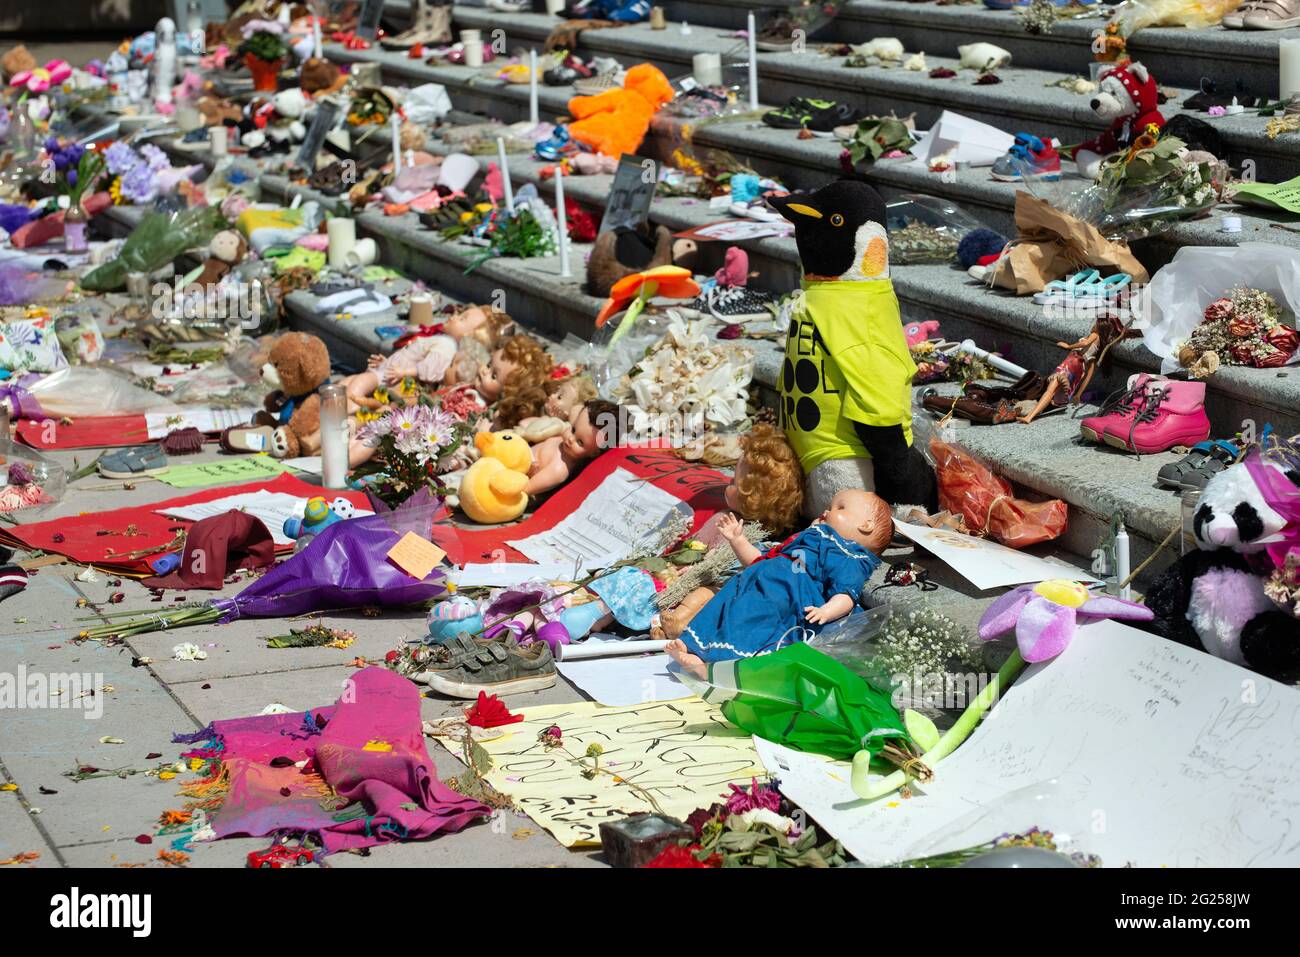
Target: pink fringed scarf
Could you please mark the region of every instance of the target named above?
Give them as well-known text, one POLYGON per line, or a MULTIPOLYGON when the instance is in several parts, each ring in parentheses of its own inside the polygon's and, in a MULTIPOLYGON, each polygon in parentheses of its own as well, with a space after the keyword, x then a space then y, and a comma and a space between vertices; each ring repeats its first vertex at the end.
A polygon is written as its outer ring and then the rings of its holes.
POLYGON ((489 807, 450 789, 436 778, 422 735, 418 691, 410 681, 383 668, 369 667, 354 674, 336 705, 304 712, 216 721, 205 731, 176 739, 206 744, 184 756, 217 759, 221 766, 211 780, 187 788, 192 797, 224 795, 212 821, 217 838, 308 832, 320 838, 326 854, 397 840, 424 839, 445 831, 457 831, 490 815, 489 807))

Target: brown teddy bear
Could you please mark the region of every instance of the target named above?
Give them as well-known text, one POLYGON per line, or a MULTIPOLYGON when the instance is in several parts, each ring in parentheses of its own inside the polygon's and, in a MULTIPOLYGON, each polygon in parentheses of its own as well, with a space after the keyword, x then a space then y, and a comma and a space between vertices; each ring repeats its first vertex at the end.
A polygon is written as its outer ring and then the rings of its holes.
POLYGON ((330 360, 326 344, 318 337, 300 332, 290 332, 274 342, 262 371, 262 379, 273 391, 264 399, 265 410, 256 414, 252 426, 230 429, 222 437, 222 447, 228 451, 267 452, 277 458, 291 458, 320 454, 320 400, 317 391, 330 377, 330 360))

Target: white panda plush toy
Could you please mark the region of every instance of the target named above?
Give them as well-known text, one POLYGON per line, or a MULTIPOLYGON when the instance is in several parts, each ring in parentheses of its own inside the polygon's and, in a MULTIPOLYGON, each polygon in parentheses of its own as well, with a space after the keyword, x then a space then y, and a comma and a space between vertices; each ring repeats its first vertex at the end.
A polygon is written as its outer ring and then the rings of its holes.
POLYGON ((1300 468, 1282 459, 1266 458, 1253 450, 1250 463, 1243 461, 1214 476, 1206 485, 1193 517, 1193 533, 1199 550, 1183 556, 1151 585, 1145 602, 1157 616, 1152 628, 1170 639, 1201 648, 1219 657, 1283 681, 1300 676, 1300 621, 1280 609, 1265 593, 1264 582, 1275 568, 1269 551, 1294 540, 1300 529, 1300 468))

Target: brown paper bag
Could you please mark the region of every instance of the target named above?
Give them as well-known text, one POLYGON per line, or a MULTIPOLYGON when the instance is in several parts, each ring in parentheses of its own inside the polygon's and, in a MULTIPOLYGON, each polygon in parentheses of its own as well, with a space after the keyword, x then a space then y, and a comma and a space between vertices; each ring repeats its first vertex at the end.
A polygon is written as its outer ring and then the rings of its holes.
POLYGON ((998 263, 993 280, 994 285, 1013 290, 1019 295, 1028 295, 1043 290, 1050 281, 1061 279, 1081 269, 1096 268, 1104 277, 1119 272, 1131 274, 1134 283, 1146 283, 1150 277, 1124 242, 1108 240, 1094 227, 1023 191, 1016 194, 1015 218, 1019 236, 1011 245, 1009 253, 998 263))

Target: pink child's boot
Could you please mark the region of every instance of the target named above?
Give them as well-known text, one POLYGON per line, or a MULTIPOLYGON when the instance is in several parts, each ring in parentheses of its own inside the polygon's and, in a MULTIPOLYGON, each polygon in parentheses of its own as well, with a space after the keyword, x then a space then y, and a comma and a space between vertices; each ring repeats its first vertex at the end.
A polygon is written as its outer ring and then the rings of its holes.
POLYGON ((1103 439, 1107 444, 1143 454, 1162 452, 1179 445, 1192 446, 1207 439, 1210 432, 1210 423, 1204 408, 1205 382, 1165 380, 1149 383, 1144 401, 1135 415, 1125 420, 1109 419, 1103 439))
POLYGON ((1110 424, 1128 423, 1143 405, 1149 382, 1158 381, 1163 377, 1142 373, 1129 377, 1127 389, 1105 401, 1097 415, 1083 419, 1080 424, 1081 435, 1087 440, 1100 443, 1105 441, 1104 437, 1110 424))

